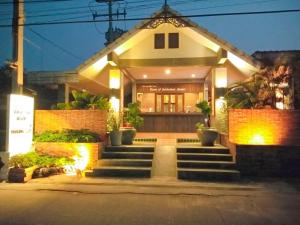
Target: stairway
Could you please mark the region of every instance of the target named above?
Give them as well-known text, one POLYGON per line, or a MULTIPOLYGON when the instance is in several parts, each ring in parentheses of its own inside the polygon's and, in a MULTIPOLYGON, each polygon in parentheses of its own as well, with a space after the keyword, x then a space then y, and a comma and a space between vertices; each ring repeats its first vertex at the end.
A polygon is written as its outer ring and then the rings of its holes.
POLYGON ((153 158, 154 146, 135 145, 129 146, 109 146, 105 148, 101 155, 100 160, 98 160, 97 165, 93 170, 92 173, 88 173, 87 176, 102 177, 122 177, 143 178, 147 178, 151 177, 152 160, 153 158))
POLYGON ((236 169, 236 165, 233 161, 232 155, 229 153, 229 149, 219 145, 210 147, 203 146, 197 145, 189 145, 179 144, 177 147, 177 171, 179 179, 190 180, 203 180, 224 181, 228 181, 239 180, 240 176, 240 172, 236 169))

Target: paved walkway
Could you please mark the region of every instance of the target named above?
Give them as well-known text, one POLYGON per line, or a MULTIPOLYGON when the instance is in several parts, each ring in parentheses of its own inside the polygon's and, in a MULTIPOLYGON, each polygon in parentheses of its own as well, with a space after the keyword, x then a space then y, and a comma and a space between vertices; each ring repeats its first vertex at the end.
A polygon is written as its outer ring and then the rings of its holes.
POLYGON ((161 179, 159 178, 170 179, 177 179, 177 166, 176 143, 176 139, 158 139, 155 149, 152 165, 152 172, 151 177, 155 179, 161 179))

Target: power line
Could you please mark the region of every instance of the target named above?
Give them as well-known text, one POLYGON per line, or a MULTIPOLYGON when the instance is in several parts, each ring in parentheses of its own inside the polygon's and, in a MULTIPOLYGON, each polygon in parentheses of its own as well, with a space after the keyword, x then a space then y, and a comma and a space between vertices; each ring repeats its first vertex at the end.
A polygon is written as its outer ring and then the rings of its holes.
POLYGON ((29 30, 36 35, 42 39, 48 42, 49 43, 62 51, 67 54, 78 60, 82 61, 83 59, 79 57, 73 53, 68 50, 64 48, 52 41, 47 38, 34 30, 32 28, 28 27, 29 30))
MULTIPOLYGON (((19 1, 19 3, 27 3, 25 4, 30 3, 52 3, 57 2, 55 3, 64 2, 77 1, 75 0, 33 0, 31 1, 19 1)), ((12 1, 7 1, 5 2, 0 2, 0 5, 7 5, 14 4, 14 2, 12 1)))
POLYGON ((255 4, 261 3, 265 3, 269 2, 280 1, 278 0, 261 0, 257 1, 253 1, 240 3, 229 4, 219 5, 204 7, 189 9, 185 9, 181 11, 193 11, 197 10, 206 9, 219 8, 231 6, 239 6, 255 4))
MULTIPOLYGON (((289 10, 282 10, 262 11, 241 12, 233 13, 222 13, 204 14, 200 14, 181 16, 174 16, 160 17, 156 17, 156 19, 175 18, 198 18, 209 17, 226 16, 230 16, 249 15, 270 14, 290 13, 299 12, 300 12, 300 9, 293 9, 289 10)), ((32 26, 49 25, 70 24, 78 24, 91 23, 100 22, 117 21, 121 21, 118 19, 114 19, 110 20, 107 19, 103 20, 86 20, 70 21, 62 22, 64 21, 52 22, 37 22, 21 24, 18 26, 32 26)), ((122 21, 133 21, 148 20, 155 19, 152 17, 143 17, 139 18, 130 18, 122 19, 122 21)), ((0 27, 10 27, 13 25, 7 24, 2 24, 0 27)))

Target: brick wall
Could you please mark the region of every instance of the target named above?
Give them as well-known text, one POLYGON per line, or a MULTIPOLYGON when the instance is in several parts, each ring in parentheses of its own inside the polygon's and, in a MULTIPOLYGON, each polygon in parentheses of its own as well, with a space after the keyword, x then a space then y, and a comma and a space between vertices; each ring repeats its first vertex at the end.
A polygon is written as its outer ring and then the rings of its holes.
POLYGON ((95 167, 100 154, 101 154, 103 147, 102 143, 67 143, 47 142, 39 142, 35 143, 35 151, 40 154, 45 155, 55 156, 58 157, 67 157, 71 158, 75 156, 77 156, 81 157, 80 153, 81 151, 85 151, 88 153, 89 159, 86 169, 92 169, 95 167))
POLYGON ((229 111, 229 141, 236 144, 247 145, 288 145, 300 146, 300 110, 284 110, 262 109, 233 109, 229 111))
POLYGON ((101 139, 105 139, 106 135, 106 130, 107 112, 102 110, 35 110, 35 132, 40 133, 47 130, 51 130, 74 129, 88 129, 101 135, 101 139))
POLYGON ((236 160, 237 168, 241 173, 242 176, 275 177, 282 176, 296 177, 300 177, 300 146, 270 146, 262 145, 264 146, 244 145, 236 145, 236 160))

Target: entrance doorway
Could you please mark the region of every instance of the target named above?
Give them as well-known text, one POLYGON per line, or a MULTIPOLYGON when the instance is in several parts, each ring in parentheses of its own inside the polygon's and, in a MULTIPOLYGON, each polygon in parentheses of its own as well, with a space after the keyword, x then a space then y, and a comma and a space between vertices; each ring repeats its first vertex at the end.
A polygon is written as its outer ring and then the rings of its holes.
POLYGON ((156 101, 155 102, 155 106, 156 112, 183 112, 184 108, 184 95, 182 94, 174 94, 176 93, 171 94, 167 93, 169 94, 156 94, 156 98, 155 96, 156 101))

